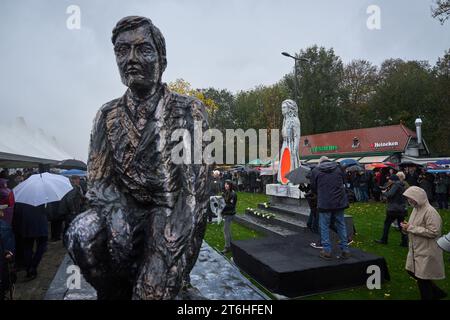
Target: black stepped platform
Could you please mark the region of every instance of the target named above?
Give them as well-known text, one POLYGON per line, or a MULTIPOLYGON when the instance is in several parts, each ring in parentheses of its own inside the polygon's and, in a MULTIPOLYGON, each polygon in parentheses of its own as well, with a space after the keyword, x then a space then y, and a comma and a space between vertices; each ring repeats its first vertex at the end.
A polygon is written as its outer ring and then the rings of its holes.
MULTIPOLYGON (((298 206, 289 205, 281 204, 271 204, 259 203, 257 208, 273 212, 274 213, 283 213, 292 215, 293 214, 297 214, 300 218, 306 222, 308 219, 310 211, 309 207, 306 207, 303 202, 298 206)), ((345 215, 346 220, 347 219, 351 218, 351 215, 345 215)))
MULTIPOLYGON (((389 280, 389 274, 386 262, 384 258, 356 249, 350 248, 352 256, 346 260, 333 259, 332 261, 326 261, 319 257, 319 250, 313 248, 308 244, 315 239, 315 235, 307 231, 294 235, 279 237, 270 237, 257 239, 237 241, 232 242, 232 250, 234 262, 244 271, 265 287, 271 292, 283 295, 291 298, 365 285, 369 276, 366 269, 373 264, 380 267, 382 281, 389 280)), ((334 248, 333 255, 337 255, 340 251, 334 248)))
MULTIPOLYGON (((281 236, 293 235, 304 231, 307 226, 307 221, 309 217, 309 208, 307 209, 302 205, 297 206, 280 204, 272 205, 264 203, 259 203, 257 209, 246 209, 245 215, 236 216, 236 222, 240 223, 250 228, 263 232, 268 235, 281 236), (267 214, 271 214, 274 216, 269 219, 256 215, 251 210, 267 214)), ((345 219, 349 236, 352 238, 354 231, 353 220, 351 216, 345 214, 345 219)), ((332 232, 332 237, 335 237, 334 232, 332 232)))
POLYGON ((271 210, 265 209, 258 209, 254 210, 263 214, 270 214, 274 216, 269 219, 256 215, 250 211, 254 209, 247 209, 245 213, 252 216, 256 217, 256 218, 287 229, 291 230, 295 232, 303 231, 303 229, 307 227, 306 221, 301 214, 297 214, 281 212, 274 212, 271 210))
POLYGON ((240 215, 235 215, 234 221, 245 226, 249 228, 263 233, 268 236, 279 237, 283 237, 297 234, 298 232, 292 230, 287 228, 285 228, 279 225, 274 224, 266 219, 262 219, 256 216, 251 214, 246 214, 242 215, 238 214, 240 215))
POLYGON ((264 210, 272 213, 276 215, 285 216, 292 216, 299 221, 303 221, 306 225, 307 219, 308 221, 310 209, 302 206, 296 206, 279 204, 275 205, 262 203, 258 203, 258 210, 264 210))

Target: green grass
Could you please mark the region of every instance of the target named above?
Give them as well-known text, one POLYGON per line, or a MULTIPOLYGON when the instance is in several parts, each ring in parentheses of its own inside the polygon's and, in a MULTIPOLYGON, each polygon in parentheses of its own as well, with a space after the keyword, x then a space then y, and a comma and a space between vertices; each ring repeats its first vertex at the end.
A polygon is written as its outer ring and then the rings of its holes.
POLYGON ((237 195, 238 199, 237 204, 237 212, 240 213, 244 213, 247 207, 256 208, 258 203, 263 203, 268 201, 268 197, 264 194, 250 193, 242 192, 238 192, 237 195))
MULTIPOLYGON (((358 288, 327 294, 323 294, 310 297, 307 299, 379 299, 383 300, 414 299, 420 298, 416 282, 404 270, 408 249, 399 246, 400 242, 400 232, 391 228, 389 235, 389 241, 388 245, 375 244, 372 240, 381 238, 385 213, 385 204, 379 203, 367 203, 365 204, 357 203, 352 205, 345 213, 352 215, 356 226, 357 234, 354 238, 355 242, 352 246, 377 255, 382 256, 386 259, 391 279, 390 281, 383 283, 380 290, 370 290, 365 287, 358 288)), ((450 231, 450 210, 439 210, 444 223, 443 226, 443 232, 450 231)), ((444 280, 436 281, 437 285, 450 294, 450 281, 448 278, 444 280)), ((450 277, 450 254, 444 253, 444 262, 446 266, 446 275, 450 277)))
MULTIPOLYGON (((205 241, 211 246, 219 251, 223 250, 224 246, 223 222, 221 224, 213 223, 208 225, 207 230, 205 236, 205 241)), ((238 240, 245 240, 249 239, 262 237, 263 236, 260 232, 255 231, 236 223, 232 223, 231 229, 233 241, 238 240)))
MULTIPOLYGON (((204 240, 212 247, 219 251, 223 250, 224 246, 223 221, 220 225, 216 223, 208 224, 204 240)), ((267 202, 267 196, 265 195, 249 193, 238 192, 237 214, 244 214, 246 207, 256 207, 258 203, 267 202)), ((259 238, 264 236, 264 234, 248 228, 237 223, 232 223, 231 227, 232 237, 233 241, 238 240, 243 240, 259 238)), ((245 275, 252 283, 272 299, 274 298, 270 292, 260 285, 257 282, 247 275, 245 275)), ((227 259, 231 259, 231 252, 225 255, 227 259)))
MULTIPOLYGON (((223 250, 224 246, 223 224, 212 223, 208 225, 205 236, 205 241, 211 246, 219 251, 223 250)), ((256 194, 250 193, 238 192, 237 213, 242 215, 247 207, 250 207, 254 208, 258 205, 256 204, 268 201, 266 195, 262 194, 256 194)), ((231 227, 232 235, 232 240, 245 240, 265 236, 261 233, 236 223, 233 223, 231 227)))
MULTIPOLYGON (((400 247, 400 233, 392 228, 389 237, 389 244, 385 246, 374 243, 373 240, 381 237, 385 213, 385 204, 379 203, 370 203, 364 204, 358 203, 353 205, 345 212, 353 216, 357 232, 353 247, 384 257, 388 265, 391 280, 383 283, 381 290, 369 290, 365 287, 344 290, 332 293, 316 295, 305 298, 306 299, 348 300, 361 299, 420 299, 416 283, 406 272, 404 268, 407 254, 407 248, 400 247)), ((238 192, 237 214, 243 213, 247 207, 256 208, 258 203, 267 201, 267 195, 238 192)), ((224 245, 223 232, 223 225, 209 224, 205 237, 205 241, 218 250, 222 250, 224 245)), ((233 222, 232 227, 232 234, 233 240, 242 240, 262 237, 262 234, 233 222)), ((445 253, 444 257, 447 279, 435 282, 450 295, 450 254, 445 253)), ((450 232, 450 210, 439 210, 444 223, 443 232, 450 232)))

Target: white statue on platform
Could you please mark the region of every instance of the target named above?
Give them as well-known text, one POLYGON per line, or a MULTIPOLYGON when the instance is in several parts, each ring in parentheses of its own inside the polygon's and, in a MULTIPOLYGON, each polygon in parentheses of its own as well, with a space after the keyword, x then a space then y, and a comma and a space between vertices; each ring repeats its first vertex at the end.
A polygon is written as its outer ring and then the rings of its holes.
POLYGON ((283 118, 282 135, 283 141, 280 156, 278 175, 277 179, 279 183, 286 184, 288 183, 288 179, 284 177, 286 174, 300 166, 299 147, 301 133, 300 126, 300 121, 298 115, 298 107, 295 101, 289 99, 282 102, 282 112, 284 119, 283 118))

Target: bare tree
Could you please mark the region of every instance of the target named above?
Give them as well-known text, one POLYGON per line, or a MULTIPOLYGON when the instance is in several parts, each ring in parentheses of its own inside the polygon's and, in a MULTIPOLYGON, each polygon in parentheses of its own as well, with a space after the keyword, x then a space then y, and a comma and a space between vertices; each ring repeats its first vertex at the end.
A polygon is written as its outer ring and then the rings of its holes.
POLYGON ((441 23, 442 25, 450 16, 450 0, 434 0, 434 5, 432 8, 432 16, 433 18, 437 18, 441 23))

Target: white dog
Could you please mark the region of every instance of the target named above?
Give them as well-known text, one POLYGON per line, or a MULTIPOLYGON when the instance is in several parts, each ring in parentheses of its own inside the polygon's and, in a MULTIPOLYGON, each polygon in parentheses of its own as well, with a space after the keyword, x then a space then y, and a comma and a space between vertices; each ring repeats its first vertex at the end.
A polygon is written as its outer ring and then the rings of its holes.
POLYGON ((218 224, 220 224, 223 219, 222 214, 222 212, 226 205, 225 202, 224 198, 221 196, 211 196, 210 199, 210 204, 211 210, 218 218, 218 224))

